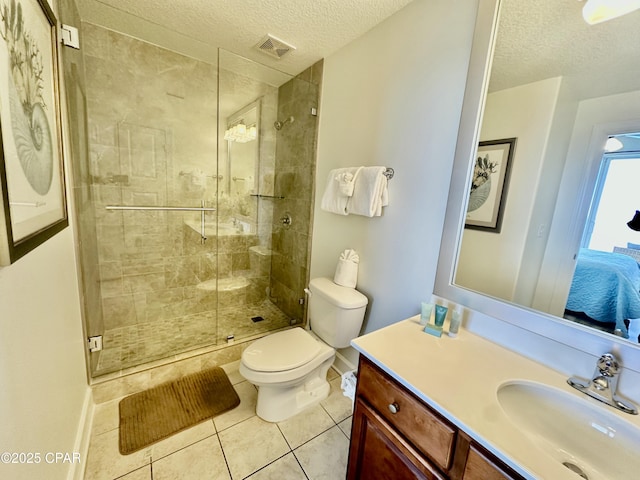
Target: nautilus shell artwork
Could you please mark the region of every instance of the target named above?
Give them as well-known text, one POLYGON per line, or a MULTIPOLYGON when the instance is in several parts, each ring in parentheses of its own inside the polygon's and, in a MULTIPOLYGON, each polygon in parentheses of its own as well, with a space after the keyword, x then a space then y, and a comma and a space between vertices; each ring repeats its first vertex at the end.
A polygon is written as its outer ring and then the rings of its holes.
POLYGON ((53 175, 53 147, 50 127, 44 110, 40 102, 31 106, 30 112, 25 110, 18 99, 15 85, 12 78, 9 78, 9 91, 13 136, 20 164, 27 180, 33 189, 40 195, 46 195, 51 187, 53 175))
POLYGON ((43 74, 44 69, 42 55, 34 38, 25 28, 21 3, 11 0, 10 5, 3 4, 0 10, 0 34, 6 43, 8 54, 8 90, 11 120, 11 127, 19 162, 26 179, 35 192, 41 195, 47 195, 52 185, 54 161, 53 141, 43 96, 44 85, 43 74))

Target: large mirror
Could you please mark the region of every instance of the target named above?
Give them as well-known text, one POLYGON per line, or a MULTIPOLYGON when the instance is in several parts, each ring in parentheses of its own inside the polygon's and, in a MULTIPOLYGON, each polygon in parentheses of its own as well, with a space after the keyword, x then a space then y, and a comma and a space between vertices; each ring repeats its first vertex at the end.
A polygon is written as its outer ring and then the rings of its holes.
POLYGON ((225 184, 229 196, 240 197, 244 195, 257 193, 255 185, 259 174, 259 147, 258 132, 260 132, 260 123, 259 125, 261 103, 259 99, 227 117, 225 134, 224 138, 227 142, 226 170, 228 174, 225 184))
POLYGON ((625 204, 623 236, 604 248, 591 242, 597 203, 603 191, 603 176, 612 158, 604 149, 609 137, 616 136, 628 145, 618 152, 635 151, 624 158, 635 158, 638 151, 637 135, 640 130, 640 10, 597 25, 588 25, 582 17, 583 2, 572 0, 541 0, 533 3, 521 0, 481 1, 448 206, 436 284, 438 294, 546 336, 558 336, 561 342, 613 343, 634 349, 638 345, 637 330, 622 322, 579 322, 566 309, 582 247, 607 250, 640 244, 640 233, 625 226, 640 206, 639 189, 613 189, 619 204, 625 204), (477 163, 491 171, 492 158, 486 158, 486 143, 497 164, 509 158, 500 148, 510 148, 510 174, 499 193, 499 201, 487 200, 489 206, 502 209, 501 228, 477 228, 476 218, 468 210, 470 186, 478 172, 477 163))

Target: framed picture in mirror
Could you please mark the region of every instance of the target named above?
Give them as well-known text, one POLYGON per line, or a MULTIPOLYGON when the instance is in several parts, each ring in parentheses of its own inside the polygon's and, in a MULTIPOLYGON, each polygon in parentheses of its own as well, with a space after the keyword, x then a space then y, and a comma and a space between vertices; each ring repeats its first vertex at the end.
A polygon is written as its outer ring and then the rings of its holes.
POLYGON ((0 233, 0 265, 11 264, 50 238, 68 225, 63 173, 61 124, 57 60, 57 21, 46 0, 22 0, 14 1, 0 0, 0 61, 4 75, 0 79, 0 182, 3 207, 0 211, 0 220, 4 220, 0 233))
POLYGON ((500 233, 502 221, 507 195, 510 174, 516 142, 516 138, 495 140, 479 142, 469 195, 465 224, 465 228, 483 230, 495 233, 500 233))

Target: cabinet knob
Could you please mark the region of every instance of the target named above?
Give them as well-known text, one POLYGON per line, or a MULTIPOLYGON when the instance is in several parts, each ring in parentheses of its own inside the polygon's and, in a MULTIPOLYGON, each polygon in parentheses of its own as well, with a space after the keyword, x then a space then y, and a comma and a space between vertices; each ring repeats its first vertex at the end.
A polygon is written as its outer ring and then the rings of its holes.
POLYGON ((388 405, 388 407, 389 411, 393 414, 396 414, 400 409, 399 405, 395 402, 394 402, 388 405))

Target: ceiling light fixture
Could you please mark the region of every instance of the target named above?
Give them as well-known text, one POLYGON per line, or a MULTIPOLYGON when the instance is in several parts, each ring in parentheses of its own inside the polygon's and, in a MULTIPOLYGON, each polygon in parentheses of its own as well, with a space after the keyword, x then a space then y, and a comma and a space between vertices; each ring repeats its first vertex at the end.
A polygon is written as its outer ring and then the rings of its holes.
POLYGON ((623 148, 624 146, 622 142, 618 139, 617 138, 612 136, 607 139, 605 146, 605 152, 614 152, 619 150, 623 148))
POLYGON ((592 25, 613 19, 629 13, 640 8, 640 0, 587 0, 582 11, 584 20, 589 24, 592 25))
POLYGON ((224 135, 224 139, 228 141, 242 143, 246 143, 255 140, 257 137, 257 130, 255 124, 247 127, 242 121, 227 129, 224 135))

